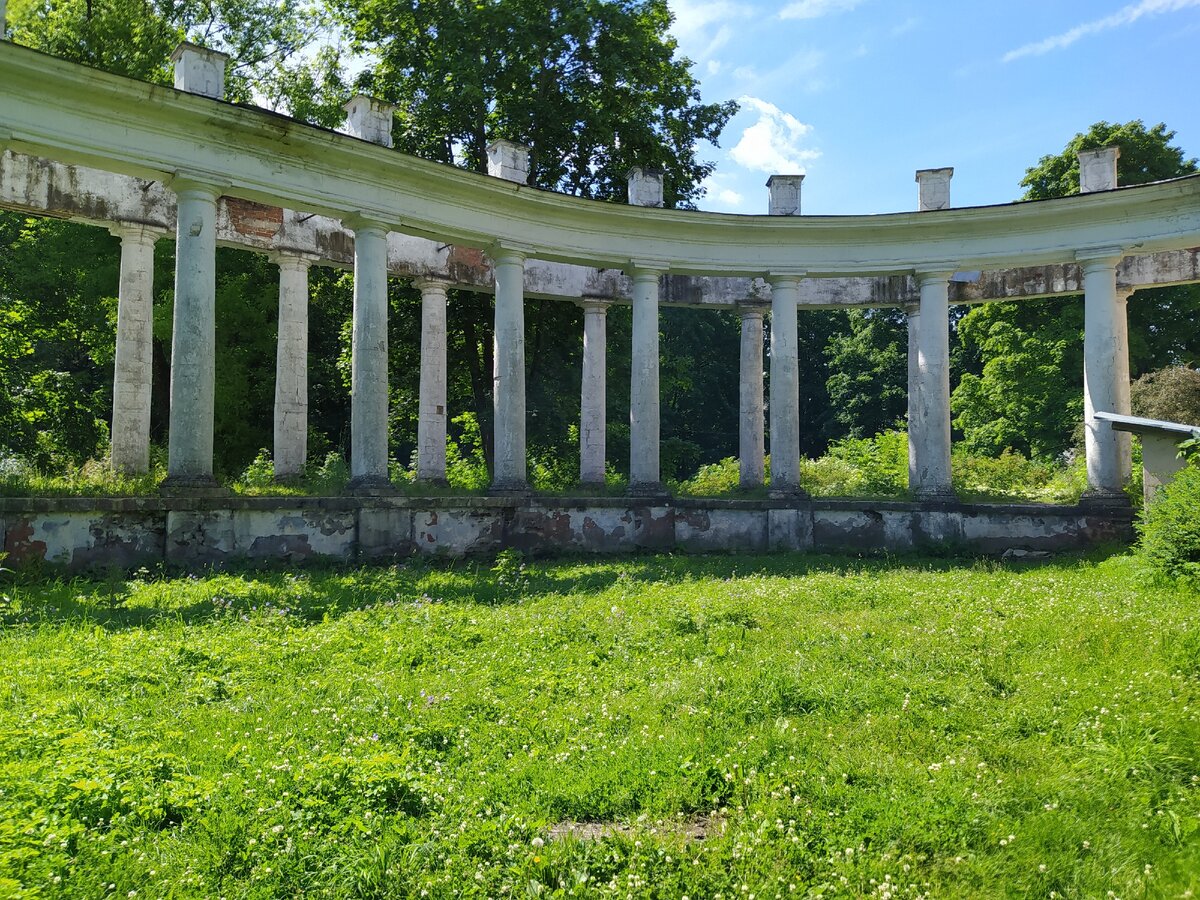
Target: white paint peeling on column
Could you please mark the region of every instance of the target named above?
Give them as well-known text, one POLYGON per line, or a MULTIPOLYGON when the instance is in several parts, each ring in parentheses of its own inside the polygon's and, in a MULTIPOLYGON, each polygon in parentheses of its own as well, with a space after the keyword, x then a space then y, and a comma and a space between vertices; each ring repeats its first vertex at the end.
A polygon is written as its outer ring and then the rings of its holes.
POLYGON ((920 305, 918 301, 904 305, 907 321, 907 422, 909 446, 908 461, 908 483, 911 490, 915 491, 919 481, 916 464, 917 456, 912 449, 913 436, 918 427, 918 420, 920 403, 919 398, 921 384, 919 362, 919 337, 920 305))
POLYGON ((528 489, 526 450, 526 411, 523 288, 525 255, 516 249, 499 248, 493 252, 495 279, 495 304, 493 392, 494 410, 494 468, 492 490, 498 492, 522 492, 528 489))
POLYGON ((141 225, 121 225, 111 229, 121 240, 121 256, 117 330, 116 334, 111 442, 111 464, 114 471, 129 474, 142 474, 149 471, 149 455, 152 375, 154 245, 164 231, 141 225))
POLYGON ((1078 254, 1084 277, 1085 304, 1084 367, 1085 443, 1089 495, 1101 499, 1123 497, 1124 474, 1131 466, 1122 459, 1124 447, 1110 423, 1096 418, 1094 412, 1128 412, 1120 409, 1128 395, 1128 365, 1127 324, 1123 326, 1120 320, 1125 307, 1119 300, 1116 284, 1116 268, 1121 258, 1118 249, 1078 254))
POLYGON ((383 224, 351 220, 346 223, 355 231, 355 256, 352 344, 351 428, 351 490, 376 491, 388 488, 388 389, 387 228, 383 224))
POLYGON ((764 361, 764 311, 762 307, 742 306, 739 310, 741 321, 740 372, 739 387, 739 483, 742 488, 762 487, 765 477, 764 361))
POLYGON ((777 495, 800 494, 799 461, 800 449, 798 342, 797 303, 802 274, 772 274, 767 277, 772 287, 771 340, 770 356, 771 492, 777 495))
POLYGON ((421 341, 417 450, 417 480, 423 483, 446 484, 447 394, 447 296, 448 282, 436 279, 418 279, 413 284, 420 290, 422 299, 421 341))
POLYGON ((279 480, 301 475, 307 457, 308 413, 308 381, 307 377, 308 351, 309 258, 296 253, 279 253, 276 258, 279 269, 279 292, 273 447, 274 476, 279 480))
POLYGON ((659 284, 662 268, 635 265, 626 271, 632 281, 632 340, 630 409, 630 492, 653 494, 662 492, 660 463, 659 298, 659 284))
POLYGON ((215 371, 215 233, 217 188, 177 178, 174 184, 178 211, 171 367, 168 463, 168 487, 208 486, 212 485, 215 371))
MULTIPOLYGON (((1124 415, 1131 415, 1131 384, 1129 354, 1128 301, 1133 291, 1119 289, 1117 293, 1116 326, 1116 408, 1114 412, 1124 415)), ((1121 482, 1123 486, 1129 483, 1132 476, 1132 434, 1125 431, 1116 431, 1118 452, 1121 468, 1121 482)))
POLYGON ((917 320, 917 389, 915 398, 909 398, 916 414, 910 422, 909 445, 911 478, 915 474, 915 481, 910 481, 910 489, 919 497, 934 499, 954 497, 951 479, 951 423, 949 393, 949 316, 948 287, 952 271, 916 273, 920 288, 920 311, 917 320))
POLYGON ((606 452, 606 319, 609 303, 597 301, 584 301, 580 303, 584 314, 580 434, 580 482, 589 485, 601 485, 605 484, 606 452))

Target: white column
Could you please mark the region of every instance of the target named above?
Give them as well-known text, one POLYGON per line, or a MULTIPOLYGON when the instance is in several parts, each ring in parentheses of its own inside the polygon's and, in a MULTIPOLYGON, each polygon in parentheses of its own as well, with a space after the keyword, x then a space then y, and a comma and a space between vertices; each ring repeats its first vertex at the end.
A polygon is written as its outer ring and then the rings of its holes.
POLYGON ((741 340, 739 394, 739 460, 739 483, 742 488, 760 488, 764 482, 765 431, 763 385, 764 376, 763 343, 763 308, 741 305, 739 312, 741 319, 741 340))
POLYGON ((388 394, 388 332, 387 227, 380 223, 351 220, 345 223, 353 229, 355 258, 352 337, 351 440, 351 490, 374 491, 386 489, 389 485, 388 476, 389 399, 388 394))
POLYGON ((606 318, 608 304, 600 301, 584 301, 580 303, 584 316, 580 432, 580 482, 586 485, 603 485, 605 481, 606 450, 606 318))
POLYGON ((171 364, 168 465, 167 488, 214 487, 213 464, 214 393, 215 387, 215 241, 216 208, 219 188, 177 178, 171 185, 177 195, 176 263, 171 364))
POLYGON ((660 399, 659 376, 659 281, 662 269, 636 266, 627 271, 632 281, 632 339, 630 407, 630 493, 657 494, 663 491, 660 476, 660 399))
POLYGON ((149 452, 152 370, 154 246, 162 231, 140 225, 118 225, 111 231, 121 239, 121 255, 117 329, 116 333, 111 448, 111 464, 114 471, 130 474, 143 474, 149 471, 149 452))
POLYGON ((1085 299, 1084 376, 1085 410, 1085 443, 1089 496, 1099 499, 1123 497, 1124 476, 1131 465, 1122 455, 1129 445, 1122 441, 1109 422, 1094 418, 1094 412, 1127 412, 1129 395, 1127 325, 1124 314, 1125 308, 1116 284, 1116 269, 1121 259, 1119 251, 1109 251, 1095 255, 1077 254, 1083 270, 1085 299))
POLYGON ((447 392, 447 282, 435 279, 421 279, 414 282, 422 297, 421 344, 417 451, 417 481, 429 484, 446 484, 447 392))
POLYGON ((949 334, 948 285, 952 271, 916 273, 920 288, 920 310, 917 319, 917 389, 915 397, 909 397, 916 414, 909 422, 910 488, 919 498, 953 498, 951 475, 951 423, 949 394, 949 334))
POLYGON ((525 255, 514 249, 499 248, 493 252, 495 287, 494 362, 494 466, 492 490, 498 492, 521 492, 528 489, 526 453, 526 412, 523 289, 525 255))
MULTIPOLYGON (((1129 352, 1128 311, 1128 300, 1134 292, 1132 289, 1118 289, 1116 317, 1117 331, 1117 364, 1119 368, 1116 374, 1116 384, 1117 392, 1115 412, 1125 415, 1131 415, 1131 386, 1129 352)), ((1124 431, 1116 431, 1117 442, 1122 474, 1121 479, 1123 486, 1129 482, 1132 475, 1132 433, 1124 431)))
MULTIPOLYGON (((909 445, 911 449, 918 416, 920 381, 919 354, 918 349, 919 343, 920 301, 905 304, 904 308, 907 318, 908 353, 907 358, 907 421, 909 445)), ((916 464, 917 455, 910 449, 908 456, 908 483, 912 491, 919 482, 916 464)))
POLYGON ((800 493, 799 466, 799 388, 797 310, 801 274, 775 274, 767 276, 772 288, 770 367, 771 493, 775 495, 794 495, 800 493))
POLYGON ((273 446, 274 475, 279 480, 301 475, 307 456, 308 410, 307 360, 308 348, 309 259, 300 254, 282 252, 275 257, 279 268, 279 291, 273 446))

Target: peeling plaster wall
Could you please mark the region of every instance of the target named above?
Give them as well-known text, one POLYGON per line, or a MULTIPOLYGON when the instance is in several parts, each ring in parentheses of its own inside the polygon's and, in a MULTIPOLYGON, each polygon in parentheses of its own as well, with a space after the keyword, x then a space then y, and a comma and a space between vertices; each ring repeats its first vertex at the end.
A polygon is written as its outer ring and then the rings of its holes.
POLYGON ((1105 507, 814 500, 790 504, 772 501, 678 499, 648 505, 627 498, 600 498, 520 500, 499 498, 336 498, 116 499, 0 499, 0 529, 8 564, 20 567, 45 562, 72 570, 169 564, 189 569, 249 559, 294 564, 312 560, 386 559, 417 554, 447 557, 490 555, 507 548, 547 556, 562 553, 630 553, 638 550, 896 552, 935 546, 1000 553, 1006 550, 1063 551, 1132 538, 1132 511, 1105 507))
MULTIPOLYGON (((0 154, 0 207, 38 215, 66 218, 106 228, 115 223, 140 223, 173 232, 176 218, 175 194, 161 183, 6 151, 0 154)), ((263 252, 301 252, 317 258, 319 264, 348 269, 353 268, 353 234, 336 219, 224 196, 218 203, 217 243, 263 252)), ((463 289, 490 293, 494 288, 491 262, 483 251, 393 232, 388 234, 388 269, 397 277, 440 277, 463 289)), ((1009 299, 1028 299, 1083 292, 1078 264, 1027 267, 990 272, 958 273, 951 284, 950 303, 967 304, 1009 299)), ((558 300, 590 298, 628 304, 631 293, 630 281, 620 270, 587 268, 531 258, 526 262, 525 296, 558 300)), ((812 309, 901 306, 918 298, 914 278, 895 275, 876 277, 811 278, 801 281, 799 306, 812 309)), ((665 305, 727 308, 746 303, 770 305, 772 289, 762 278, 665 276, 660 301, 665 305)), ((1118 271, 1118 283, 1124 288, 1200 282, 1200 248, 1125 257, 1118 271)))

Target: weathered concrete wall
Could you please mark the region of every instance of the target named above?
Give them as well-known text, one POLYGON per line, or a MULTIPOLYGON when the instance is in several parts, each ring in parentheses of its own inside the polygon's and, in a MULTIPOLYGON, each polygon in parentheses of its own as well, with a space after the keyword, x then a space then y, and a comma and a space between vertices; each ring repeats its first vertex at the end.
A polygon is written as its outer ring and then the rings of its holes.
POLYGON ((184 567, 219 565, 237 560, 271 560, 291 564, 312 560, 378 559, 417 554, 451 557, 492 554, 508 547, 539 555, 570 553, 626 553, 640 550, 727 551, 901 551, 930 547, 1001 553, 1007 550, 1052 551, 1076 550, 1104 542, 1129 540, 1132 534, 1132 512, 1103 507, 826 500, 797 502, 680 499, 648 505, 628 498, 520 499, 503 497, 335 498, 120 499, 0 499, 0 529, 8 564, 19 567, 43 561, 75 570, 108 567, 131 568, 163 562, 184 567))

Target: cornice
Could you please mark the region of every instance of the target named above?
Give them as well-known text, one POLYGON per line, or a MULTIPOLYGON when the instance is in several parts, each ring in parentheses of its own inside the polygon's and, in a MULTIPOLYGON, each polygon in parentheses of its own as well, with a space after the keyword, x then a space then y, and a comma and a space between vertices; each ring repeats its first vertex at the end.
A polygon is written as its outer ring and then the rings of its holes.
POLYGON ((0 135, 10 135, 14 149, 160 181, 179 170, 245 199, 338 217, 353 213, 407 233, 487 250, 500 239, 518 238, 530 256, 587 266, 625 268, 635 259, 663 260, 673 273, 736 276, 799 268, 813 277, 844 275, 890 275, 930 269, 951 256, 966 270, 1071 262, 1082 247, 1118 246, 1133 254, 1200 246, 1200 176, 1082 196, 995 206, 867 216, 748 216, 659 209, 590 201, 543 191, 416 158, 344 135, 305 125, 283 116, 98 72, 7 43, 0 43, 0 135))

